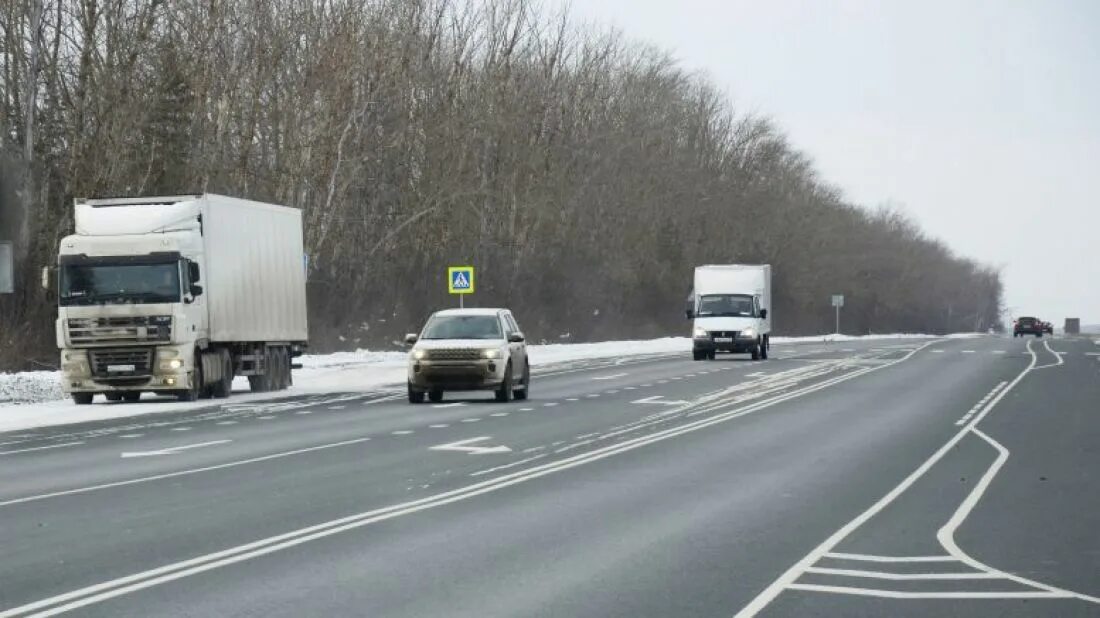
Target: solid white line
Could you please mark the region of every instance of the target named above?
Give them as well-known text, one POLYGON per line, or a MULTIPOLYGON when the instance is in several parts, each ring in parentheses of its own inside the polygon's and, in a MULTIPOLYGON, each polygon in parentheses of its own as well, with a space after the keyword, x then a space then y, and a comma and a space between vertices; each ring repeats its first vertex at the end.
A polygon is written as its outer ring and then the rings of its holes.
POLYGON ((837 559, 885 563, 929 562, 956 562, 957 558, 948 555, 940 556, 888 556, 834 552, 824 554, 825 557, 837 559))
POLYGON ((976 579, 1000 579, 999 575, 986 572, 972 572, 952 573, 948 572, 938 573, 896 573, 820 567, 808 567, 805 572, 819 574, 861 578, 879 579, 896 581, 917 580, 953 580, 976 579))
POLYGON ((4 618, 52 606, 43 616, 53 615, 147 588, 278 551, 380 521, 460 501, 633 450, 747 415, 880 369, 898 364, 911 358, 920 348, 891 363, 845 375, 828 383, 816 384, 797 391, 658 432, 538 466, 439 494, 334 520, 112 580, 13 608, 0 613, 0 618, 4 618))
POLYGON ((540 454, 511 463, 470 473, 471 477, 481 476, 489 473, 511 468, 546 457, 549 454, 540 454))
POLYGON ((1037 357, 1028 340, 1026 349, 1031 356, 1031 360, 1027 367, 1005 388, 976 417, 900 483, 884 496, 812 550, 763 590, 735 615, 735 618, 751 618, 767 606, 785 589, 791 586, 807 568, 811 567, 825 554, 835 547, 857 529, 893 502, 927 472, 936 463, 946 455, 970 430, 979 421, 1036 366, 1037 357))
POLYGON ((143 436, 144 434, 137 433, 135 434, 125 434, 117 436, 121 439, 133 439, 138 438, 143 436))
POLYGON ((225 426, 238 424, 238 421, 228 420, 227 421, 223 421, 217 422, 214 424, 225 426))
MULTIPOLYGON (((37 451, 74 446, 84 444, 83 440, 74 442, 37 447, 26 448, 22 449, 5 451, 0 451, 0 455, 9 455, 37 451)), ((0 506, 4 505, 0 502, 0 506)))
POLYGON ((602 376, 594 377, 591 379, 595 381, 610 380, 625 377, 629 375, 628 373, 620 373, 618 374, 602 376))
POLYGON ((321 450, 365 442, 371 438, 360 438, 351 440, 328 444, 226 463, 128 480, 109 483, 8 500, 0 503, 0 507, 36 501, 55 497, 85 493, 106 489, 177 477, 276 459, 321 450))
POLYGON ((1069 598, 1065 595, 1045 592, 912 592, 837 586, 830 586, 810 584, 796 584, 787 587, 794 590, 896 599, 1048 599, 1069 598))
POLYGON ((1047 364, 1036 368, 1038 369, 1042 369, 1061 366, 1065 364, 1063 356, 1064 353, 1057 352, 1050 348, 1049 341, 1044 341, 1043 344, 1047 351, 1053 355, 1054 355, 1058 362, 1051 364, 1047 364))
POLYGON ((454 403, 438 404, 434 405, 431 407, 438 409, 448 408, 463 407, 466 405, 462 402, 452 402, 454 403))

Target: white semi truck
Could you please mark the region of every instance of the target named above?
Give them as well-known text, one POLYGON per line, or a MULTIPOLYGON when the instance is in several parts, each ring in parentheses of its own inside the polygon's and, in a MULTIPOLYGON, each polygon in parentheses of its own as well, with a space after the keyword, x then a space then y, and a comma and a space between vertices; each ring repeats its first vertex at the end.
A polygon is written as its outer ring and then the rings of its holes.
POLYGON ((693 360, 713 360, 718 351, 750 354, 753 360, 767 359, 770 346, 771 322, 769 312, 771 301, 771 265, 735 265, 706 265, 695 268, 693 289, 688 299, 687 316, 693 323, 693 360))
POLYGON ((305 270, 301 211, 293 208, 212 194, 174 196, 76 200, 74 217, 76 233, 62 240, 58 257, 56 338, 60 349, 63 389, 78 404, 90 404, 97 393, 111 400, 136 401, 143 392, 174 395, 181 400, 229 396, 234 375, 247 376, 253 391, 282 390, 292 383, 293 358, 300 355, 307 342, 305 270))

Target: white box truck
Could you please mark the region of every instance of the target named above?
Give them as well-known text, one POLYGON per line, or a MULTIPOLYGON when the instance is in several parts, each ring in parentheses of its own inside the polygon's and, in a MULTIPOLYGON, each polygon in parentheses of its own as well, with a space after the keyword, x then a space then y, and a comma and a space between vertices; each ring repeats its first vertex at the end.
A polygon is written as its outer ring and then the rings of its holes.
POLYGON ((767 359, 770 346, 771 322, 769 312, 771 304, 771 265, 736 265, 706 265, 695 268, 693 289, 688 300, 687 317, 693 321, 693 360, 713 360, 719 351, 750 354, 753 360, 767 359))
MULTIPOLYGON (((61 352, 62 387, 78 405, 91 403, 95 394, 104 394, 108 400, 137 400, 142 392, 170 394, 187 401, 206 396, 228 397, 234 375, 248 376, 252 391, 282 390, 291 384, 292 359, 308 344, 302 214, 293 208, 212 194, 154 197, 76 200, 75 207, 75 234, 62 239, 58 258, 56 339, 61 352)), ((49 285, 49 270, 42 280, 49 285)))

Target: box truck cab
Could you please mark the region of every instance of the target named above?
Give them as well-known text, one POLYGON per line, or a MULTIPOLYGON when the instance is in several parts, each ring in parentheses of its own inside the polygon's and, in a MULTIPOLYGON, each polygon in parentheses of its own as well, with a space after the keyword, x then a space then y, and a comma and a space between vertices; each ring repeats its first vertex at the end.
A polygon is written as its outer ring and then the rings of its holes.
POLYGON ((301 214, 297 209, 211 194, 157 197, 77 200, 74 213, 75 233, 62 240, 58 257, 56 338, 61 357, 62 388, 79 404, 91 403, 95 394, 104 394, 108 400, 137 400, 142 392, 170 394, 187 401, 203 396, 228 397, 234 375, 248 376, 253 391, 279 390, 291 384, 291 359, 300 354, 307 340, 305 284, 301 214))
POLYGON ((718 352, 749 353, 753 360, 767 359, 770 346, 771 321, 769 312, 771 301, 771 265, 706 265, 695 268, 693 288, 688 300, 687 317, 693 321, 693 360, 713 360, 718 352))

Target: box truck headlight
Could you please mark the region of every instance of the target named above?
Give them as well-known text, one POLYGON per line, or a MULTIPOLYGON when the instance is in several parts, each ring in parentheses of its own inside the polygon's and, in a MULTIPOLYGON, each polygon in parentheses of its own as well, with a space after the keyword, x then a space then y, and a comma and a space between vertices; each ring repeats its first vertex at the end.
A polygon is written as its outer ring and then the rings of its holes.
POLYGON ((709 338, 709 334, 707 330, 703 328, 695 328, 693 331, 693 338, 709 338))
POLYGON ((755 329, 751 328, 747 328, 740 333, 741 338, 751 339, 756 337, 757 333, 755 329))

